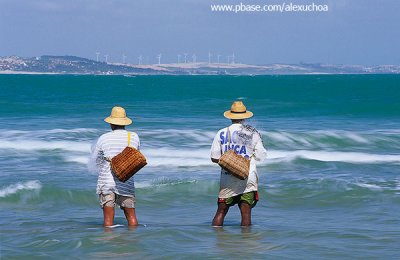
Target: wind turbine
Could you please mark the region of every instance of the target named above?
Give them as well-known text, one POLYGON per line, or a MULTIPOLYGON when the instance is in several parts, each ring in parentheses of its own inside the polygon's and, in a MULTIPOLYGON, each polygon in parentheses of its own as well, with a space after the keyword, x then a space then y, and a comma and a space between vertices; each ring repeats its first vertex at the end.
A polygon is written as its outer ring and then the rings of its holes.
POLYGON ((139 62, 138 66, 139 65, 142 65, 142 58, 143 58, 141 54, 138 58, 139 62))
POLYGON ((107 53, 105 56, 104 54, 105 60, 105 62, 108 63, 108 59, 109 55, 107 53))
POLYGON ((100 52, 96 52, 96 61, 99 62, 99 58, 100 52))
POLYGON ((181 56, 180 54, 177 55, 178 59, 178 64, 180 64, 180 60, 181 56))
POLYGON ((158 56, 157 54, 158 64, 159 66, 161 63, 161 59, 162 55, 161 52, 158 56))
POLYGON ((187 63, 187 53, 184 53, 184 63, 187 63))
POLYGON ((192 58, 193 63, 196 63, 196 58, 198 57, 194 54, 193 53, 192 58))
POLYGON ((231 57, 232 57, 232 64, 235 64, 235 54, 233 53, 231 57))
POLYGON ((122 56, 122 61, 124 65, 127 57, 124 53, 122 56))
POLYGON ((219 53, 217 56, 217 63, 219 64, 220 63, 220 59, 221 55, 219 53))
POLYGON ((209 51, 208 56, 208 63, 211 64, 211 59, 212 55, 209 51))

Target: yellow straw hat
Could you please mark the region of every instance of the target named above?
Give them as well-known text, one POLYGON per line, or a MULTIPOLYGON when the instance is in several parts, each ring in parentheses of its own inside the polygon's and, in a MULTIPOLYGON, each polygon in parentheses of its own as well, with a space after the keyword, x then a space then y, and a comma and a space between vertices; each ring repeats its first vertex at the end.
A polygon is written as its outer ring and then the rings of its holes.
POLYGON ((232 119, 244 119, 251 118, 253 115, 253 113, 249 111, 247 111, 246 107, 243 103, 242 101, 234 101, 232 105, 230 110, 224 112, 224 116, 227 118, 232 119))
POLYGON ((124 108, 117 106, 116 106, 112 108, 111 115, 103 120, 106 122, 115 125, 123 125, 121 126, 130 125, 132 122, 132 120, 126 116, 126 113, 124 108))

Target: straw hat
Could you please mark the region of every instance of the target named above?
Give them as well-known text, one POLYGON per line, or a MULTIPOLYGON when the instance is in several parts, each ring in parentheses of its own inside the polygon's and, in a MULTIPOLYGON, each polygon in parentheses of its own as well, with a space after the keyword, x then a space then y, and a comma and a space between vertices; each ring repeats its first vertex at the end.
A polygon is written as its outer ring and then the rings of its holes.
POLYGON ((132 122, 132 120, 126 116, 126 113, 124 108, 117 106, 116 106, 112 108, 111 115, 103 120, 106 122, 115 125, 123 125, 121 126, 130 125, 132 122))
POLYGON ((253 115, 253 113, 249 111, 246 110, 246 106, 244 105, 242 101, 234 101, 232 105, 230 110, 224 112, 224 116, 227 118, 232 119, 244 119, 251 118, 253 115))

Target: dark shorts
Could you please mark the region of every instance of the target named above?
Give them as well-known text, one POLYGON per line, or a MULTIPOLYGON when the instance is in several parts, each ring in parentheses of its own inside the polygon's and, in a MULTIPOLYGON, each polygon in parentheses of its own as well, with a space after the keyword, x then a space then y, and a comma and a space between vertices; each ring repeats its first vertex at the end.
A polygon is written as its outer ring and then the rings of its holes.
POLYGON ((250 192, 238 195, 233 197, 225 198, 218 198, 218 203, 224 203, 229 206, 232 206, 236 204, 241 204, 239 203, 244 202, 248 204, 253 207, 255 207, 259 199, 258 193, 257 191, 254 191, 250 192))

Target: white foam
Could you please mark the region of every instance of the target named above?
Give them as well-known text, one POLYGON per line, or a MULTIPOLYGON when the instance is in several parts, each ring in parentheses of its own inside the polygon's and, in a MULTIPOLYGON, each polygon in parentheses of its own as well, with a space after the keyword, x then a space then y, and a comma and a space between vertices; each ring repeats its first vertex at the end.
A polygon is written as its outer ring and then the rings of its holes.
POLYGON ((32 130, 28 131, 20 130, 5 130, 0 133, 0 137, 7 136, 7 137, 14 136, 46 136, 52 134, 61 134, 68 133, 66 134, 77 133, 94 133, 99 132, 99 130, 94 128, 78 128, 68 129, 54 128, 56 129, 52 129, 32 130))
MULTIPOLYGON (((306 132, 287 132, 283 131, 261 132, 265 136, 267 147, 270 142, 278 149, 268 151, 268 159, 263 163, 286 161, 292 161, 298 158, 309 160, 324 161, 328 162, 333 161, 353 163, 400 163, 400 155, 391 155, 355 152, 328 151, 333 149, 331 141, 326 141, 326 137, 336 138, 337 140, 349 142, 356 150, 358 144, 365 148, 365 144, 375 142, 379 143, 384 142, 396 145, 400 145, 397 135, 390 135, 398 130, 391 130, 382 134, 375 131, 357 132, 338 130, 321 130, 306 132)), ((170 166, 175 167, 191 167, 216 165, 211 163, 209 150, 216 131, 164 129, 160 130, 147 130, 139 133, 143 143, 142 151, 148 160, 148 167, 170 166), (173 147, 174 143, 178 143, 179 147, 173 147), (189 148, 190 144, 194 148, 189 148)), ((7 130, 5 134, 0 132, 0 150, 16 150, 29 152, 56 151, 64 152, 56 154, 63 156, 65 161, 89 165, 90 149, 94 141, 90 141, 86 139, 73 141, 48 138, 32 138, 29 131, 19 131, 7 130), (8 135, 13 135, 12 139, 4 137, 8 135), (20 137, 21 132, 27 137, 20 137)), ((99 132, 95 129, 79 128, 73 129, 54 129, 33 131, 38 135, 64 133, 76 133, 99 132)))
POLYGON ((81 164, 85 164, 85 165, 89 164, 90 160, 89 154, 88 156, 67 156, 65 157, 65 161, 70 162, 78 163, 81 164))
POLYGON ((344 136, 351 140, 356 142, 361 143, 367 144, 371 142, 370 141, 358 134, 352 133, 345 133, 344 136))
POLYGON ((384 163, 382 162, 391 163, 400 163, 400 155, 392 155, 374 154, 354 152, 347 152, 325 151, 318 151, 300 150, 295 151, 269 151, 269 159, 289 160, 290 161, 299 158, 311 160, 330 162, 337 162, 360 163, 384 163))
POLYGON ((266 138, 267 141, 278 145, 283 145, 292 146, 297 144, 306 147, 326 147, 332 145, 328 142, 329 143, 325 143, 325 138, 332 138, 341 141, 352 142, 356 144, 366 144, 370 143, 376 139, 373 135, 365 133, 353 132, 346 131, 340 130, 320 130, 316 131, 298 132, 291 133, 284 131, 273 132, 269 132, 261 131, 262 135, 266 138))
POLYGON ((383 187, 378 186, 378 185, 363 183, 356 183, 357 186, 365 188, 372 190, 383 190, 383 187))
MULTIPOLYGON (((393 163, 400 163, 400 155, 390 155, 366 153, 354 152, 324 151, 298 150, 293 151, 277 150, 268 150, 267 155, 267 159, 263 162, 256 164, 266 165, 272 162, 283 162, 293 161, 300 158, 301 159, 329 162, 342 162, 358 164, 393 163)), ((196 149, 192 150, 186 149, 158 148, 147 148, 140 151, 146 156, 148 164, 146 167, 194 167, 211 166, 215 165, 210 160, 210 153, 209 149, 196 149)), ((70 162, 74 162, 82 164, 89 164, 89 155, 77 156, 67 156, 65 160, 70 162)))
POLYGON ((116 224, 114 225, 105 227, 108 228, 114 228, 123 227, 125 226, 120 224, 116 224))
POLYGON ((268 139, 280 142, 289 143, 291 144, 295 142, 294 141, 292 137, 287 135, 287 134, 280 133, 276 132, 272 132, 267 134, 268 138, 268 139))
MULTIPOLYGON (((376 131, 355 132, 339 130, 319 130, 317 131, 300 131, 296 132, 280 131, 273 131, 269 132, 261 131, 266 144, 273 144, 274 147, 313 150, 320 148, 330 148, 335 147, 344 141, 346 146, 354 146, 370 144, 372 148, 375 144, 381 146, 383 142, 395 147, 400 145, 400 140, 395 134, 397 130, 384 131, 376 131), (333 141, 326 138, 334 139, 334 143, 333 141)), ((88 137, 85 133, 94 133, 99 132, 99 130, 88 128, 76 128, 74 129, 54 129, 31 131, 7 130, 0 133, 0 150, 5 149, 11 149, 28 151, 49 150, 54 150, 59 149, 72 152, 90 152, 90 147, 95 141, 96 136, 92 135, 89 137, 94 139, 89 142, 88 137), (83 140, 75 139, 71 141, 71 138, 75 138, 81 132, 83 140), (67 135, 70 140, 64 140, 67 135)), ((211 145, 213 139, 218 129, 214 131, 206 131, 193 129, 189 130, 185 129, 163 129, 159 130, 152 130, 138 131, 143 144, 152 147, 164 147, 173 146, 174 142, 179 145, 186 146, 194 145, 201 146, 211 145)))
POLYGON ((145 188, 152 187, 153 185, 152 181, 143 181, 141 182, 135 181, 135 188, 145 188))
POLYGON ((160 178, 149 181, 139 181, 141 182, 136 181, 135 183, 135 187, 138 188, 161 187, 159 186, 169 186, 183 184, 190 184, 198 182, 195 180, 177 180, 166 178, 160 178))
POLYGON ((198 144, 200 143, 204 143, 208 144, 211 143, 218 129, 215 131, 192 130, 190 130, 168 129, 164 129, 160 130, 147 130, 139 133, 141 138, 149 137, 153 139, 170 140, 176 140, 176 138, 183 139, 187 139, 198 144))
POLYGON ((60 141, 52 141, 30 140, 20 140, 16 141, 0 140, 0 149, 10 149, 28 151, 52 150, 58 150, 56 149, 74 152, 83 152, 87 153, 90 152, 91 144, 87 142, 60 141))
POLYGON ((40 182, 36 180, 32 180, 34 181, 28 181, 26 182, 13 184, 1 189, 0 190, 0 197, 6 197, 10 195, 15 194, 22 190, 40 190, 42 186, 40 182))
POLYGON ((192 150, 184 149, 176 149, 161 148, 157 149, 142 149, 143 154, 147 157, 148 165, 156 167, 159 166, 183 166, 181 167, 190 166, 205 166, 211 164, 210 157, 210 153, 209 149, 196 149, 192 150))

